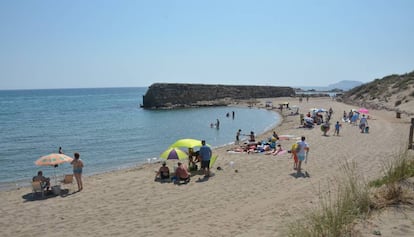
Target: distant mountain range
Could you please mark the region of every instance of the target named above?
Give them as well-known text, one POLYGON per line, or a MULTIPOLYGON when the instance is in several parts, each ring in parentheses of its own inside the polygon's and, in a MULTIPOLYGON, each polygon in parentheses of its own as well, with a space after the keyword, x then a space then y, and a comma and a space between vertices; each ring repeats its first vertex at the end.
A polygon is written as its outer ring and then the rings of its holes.
POLYGON ((335 89, 340 89, 344 91, 347 91, 363 84, 363 82, 358 81, 344 80, 333 84, 331 84, 325 87, 312 87, 308 86, 304 87, 299 87, 303 90, 309 90, 313 89, 319 91, 327 91, 335 89))

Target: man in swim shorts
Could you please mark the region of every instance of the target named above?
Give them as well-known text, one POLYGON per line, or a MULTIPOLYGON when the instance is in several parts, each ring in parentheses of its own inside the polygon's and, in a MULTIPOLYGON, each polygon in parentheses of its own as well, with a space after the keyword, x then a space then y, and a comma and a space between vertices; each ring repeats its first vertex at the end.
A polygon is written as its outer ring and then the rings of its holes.
POLYGON ((210 176, 210 161, 212 154, 211 148, 208 146, 206 144, 205 140, 202 140, 202 146, 200 147, 199 154, 201 158, 201 167, 203 170, 205 176, 210 176))

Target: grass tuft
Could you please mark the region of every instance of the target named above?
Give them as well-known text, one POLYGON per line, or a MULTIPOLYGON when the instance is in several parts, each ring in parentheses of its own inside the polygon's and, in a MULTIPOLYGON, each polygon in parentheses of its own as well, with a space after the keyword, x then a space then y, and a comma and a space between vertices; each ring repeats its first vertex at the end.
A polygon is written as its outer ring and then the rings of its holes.
POLYGON ((341 168, 344 172, 344 178, 338 185, 334 193, 329 189, 328 193, 320 195, 320 204, 318 209, 307 214, 305 220, 300 221, 301 225, 295 224, 290 224, 287 236, 296 237, 333 236, 351 236, 354 221, 359 218, 365 218, 374 209, 382 208, 391 205, 404 203, 414 205, 413 184, 409 183, 404 186, 404 181, 410 177, 414 177, 414 156, 406 150, 395 157, 389 163, 384 166, 384 177, 366 184, 363 180, 356 172, 357 168, 355 163, 344 163, 341 168))
POLYGON ((310 237, 315 236, 342 236, 350 231, 352 222, 357 218, 362 216, 369 212, 371 205, 372 205, 368 191, 365 184, 360 176, 356 174, 356 164, 345 163, 342 168, 345 172, 345 178, 344 182, 340 183, 334 193, 333 195, 331 191, 326 194, 320 196, 320 210, 308 214, 306 224, 300 226, 294 225, 290 226, 288 236, 306 236, 310 237))

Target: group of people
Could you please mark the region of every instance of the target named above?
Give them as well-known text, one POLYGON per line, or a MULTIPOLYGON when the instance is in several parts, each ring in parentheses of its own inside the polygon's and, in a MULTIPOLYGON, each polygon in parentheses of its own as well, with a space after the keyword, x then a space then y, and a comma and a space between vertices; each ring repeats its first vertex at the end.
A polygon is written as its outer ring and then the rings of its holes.
POLYGON ((175 177, 170 177, 170 171, 168 167, 164 161, 156 174, 155 178, 157 181, 158 177, 161 181, 168 180, 172 178, 173 181, 178 182, 183 181, 187 184, 190 180, 190 176, 191 176, 189 171, 197 171, 198 168, 197 163, 200 162, 201 164, 201 168, 205 177, 210 177, 210 161, 212 156, 212 152, 211 148, 207 145, 205 140, 202 140, 200 149, 196 152, 193 151, 193 148, 189 148, 189 163, 188 167, 184 164, 182 162, 178 162, 175 171, 175 177))
POLYGON ((248 136, 248 142, 250 143, 254 143, 256 140, 255 134, 252 130, 249 134, 245 135, 247 134, 242 134, 241 131, 243 130, 239 129, 238 130, 236 133, 235 145, 239 145, 240 143, 240 137, 243 136, 248 136))
MULTIPOLYGON (((80 154, 77 152, 74 153, 74 159, 70 162, 73 167, 73 174, 76 180, 78 187, 78 191, 80 191, 83 189, 82 174, 83 169, 84 165, 82 160, 80 158, 80 154)), ((40 170, 37 172, 37 176, 32 177, 32 181, 36 181, 40 182, 41 186, 41 187, 47 191, 50 189, 50 178, 43 176, 43 171, 40 170)), ((62 148, 63 147, 59 147, 58 153, 60 154, 64 154, 62 148)))

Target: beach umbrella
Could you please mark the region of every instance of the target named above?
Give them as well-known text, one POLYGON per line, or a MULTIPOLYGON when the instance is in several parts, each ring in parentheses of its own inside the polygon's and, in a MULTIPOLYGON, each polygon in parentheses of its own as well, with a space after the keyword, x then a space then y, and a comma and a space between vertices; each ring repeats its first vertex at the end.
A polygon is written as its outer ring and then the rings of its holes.
POLYGON ((51 153, 53 154, 46 155, 41 157, 35 161, 35 164, 39 166, 54 166, 54 171, 55 183, 57 183, 56 171, 56 167, 60 164, 68 162, 70 162, 74 159, 66 155, 57 153, 51 153))
POLYGON ((53 166, 67 162, 70 162, 74 159, 64 154, 53 153, 48 155, 40 157, 39 159, 35 161, 35 164, 41 166, 53 166))
POLYGON ((178 148, 172 148, 170 147, 161 154, 160 157, 164 159, 171 160, 182 160, 188 158, 188 154, 187 153, 183 151, 178 148))
POLYGON ((364 114, 368 114, 369 113, 368 109, 364 108, 361 108, 357 111, 360 113, 364 114))
MULTIPOLYGON (((196 139, 187 138, 185 139, 180 139, 174 142, 170 147, 172 148, 181 147, 192 148, 196 147, 200 147, 202 146, 201 141, 196 139)), ((208 146, 210 146, 211 145, 205 144, 208 146)))

